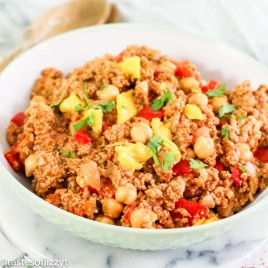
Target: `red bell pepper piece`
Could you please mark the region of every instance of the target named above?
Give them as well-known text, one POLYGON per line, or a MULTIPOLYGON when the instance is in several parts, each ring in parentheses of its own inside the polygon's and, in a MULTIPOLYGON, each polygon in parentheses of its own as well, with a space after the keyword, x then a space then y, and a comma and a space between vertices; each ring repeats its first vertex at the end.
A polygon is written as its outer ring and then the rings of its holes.
POLYGON ((102 125, 102 134, 111 127, 111 124, 108 122, 103 122, 102 125))
POLYGON ((154 118, 163 118, 165 114, 164 110, 162 109, 161 109, 157 111, 153 111, 151 107, 152 106, 145 106, 144 108, 139 111, 138 116, 141 117, 142 117, 150 121, 154 118))
POLYGON ((254 154, 254 157, 258 159, 262 162, 264 163, 268 163, 268 148, 261 147, 257 149, 254 154))
POLYGON ((205 218, 209 210, 206 206, 203 205, 196 202, 190 201, 183 199, 179 199, 175 204, 175 209, 171 214, 174 219, 185 219, 184 227, 185 226, 192 226, 194 222, 202 219, 205 218), (177 210, 181 208, 184 209, 187 211, 189 215, 185 216, 177 210))
POLYGON ((116 57, 115 61, 118 63, 120 63, 123 59, 124 53, 122 52, 116 57))
POLYGON ((12 122, 18 126, 19 127, 20 127, 24 124, 25 118, 25 114, 22 112, 21 112, 17 114, 11 119, 11 123, 12 122))
POLYGON ((204 93, 208 91, 208 90, 219 89, 220 85, 218 81, 214 80, 211 80, 209 83, 201 88, 202 92, 204 92, 204 93))
POLYGON ((124 215, 124 217, 126 221, 130 221, 131 214, 132 214, 136 207, 136 206, 135 204, 131 204, 127 206, 126 211, 124 215))
POLYGON ((232 172, 231 178, 234 180, 234 184, 238 186, 241 186, 242 182, 241 176, 242 172, 238 167, 238 164, 236 164, 232 172))
POLYGON ((75 140, 79 143, 78 144, 82 145, 83 144, 88 144, 92 142, 93 140, 93 138, 88 135, 84 130, 77 130, 79 131, 75 132, 74 136, 75 140))
POLYGON ((225 168, 225 167, 221 161, 219 160, 217 160, 215 166, 214 167, 220 172, 224 170, 225 168))
POLYGON ((24 166, 19 157, 18 154, 13 151, 12 148, 11 149, 4 153, 4 155, 9 164, 15 172, 16 170, 17 172, 22 170, 24 166))
POLYGON ((187 175, 191 173, 192 171, 191 166, 190 168, 189 160, 182 160, 176 164, 173 168, 173 173, 176 175, 187 175))
POLYGON ((188 60, 184 60, 177 64, 175 72, 175 75, 181 77, 195 77, 196 73, 196 72, 195 68, 192 63, 188 60), (193 66, 194 68, 194 70, 193 71, 193 66))

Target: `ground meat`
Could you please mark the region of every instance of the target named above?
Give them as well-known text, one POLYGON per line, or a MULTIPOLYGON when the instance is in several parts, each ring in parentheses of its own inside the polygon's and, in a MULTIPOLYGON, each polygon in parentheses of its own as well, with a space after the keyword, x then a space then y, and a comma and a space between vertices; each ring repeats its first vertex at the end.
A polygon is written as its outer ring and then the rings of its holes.
MULTIPOLYGON (((7 139, 11 147, 4 155, 15 171, 25 170, 28 177, 32 175, 32 187, 36 193, 51 204, 82 217, 101 220, 104 216, 112 223, 123 226, 154 229, 184 227, 230 216, 238 212, 268 186, 268 164, 256 154, 260 147, 268 147, 268 86, 262 85, 254 92, 249 81, 244 81, 223 97, 234 111, 222 114, 222 106, 217 107, 214 97, 205 92, 208 83, 203 80, 196 66, 189 61, 179 61, 144 46, 130 46, 116 56, 108 55, 88 61, 85 65, 77 68, 64 77, 61 71, 51 68, 43 70, 33 86, 29 106, 24 113, 25 119, 23 124, 10 123, 7 130, 7 139), (133 90, 133 96, 125 99, 122 107, 121 118, 126 119, 120 124, 118 94, 133 90), (205 144, 197 145, 198 137, 209 139, 213 145, 209 149, 205 144), (107 85, 112 85, 116 93, 99 94, 107 85), (127 66, 128 59, 134 56, 136 66, 127 66), (112 206, 103 207, 106 201, 115 206, 119 211, 110 211, 112 206), (141 126, 142 140, 135 127, 141 126), (186 104, 190 104, 190 113, 186 113, 186 104), (145 107, 146 114, 141 114, 145 107), (69 98, 72 93, 73 99, 69 98)), ((215 84, 216 95, 222 95, 215 84)))

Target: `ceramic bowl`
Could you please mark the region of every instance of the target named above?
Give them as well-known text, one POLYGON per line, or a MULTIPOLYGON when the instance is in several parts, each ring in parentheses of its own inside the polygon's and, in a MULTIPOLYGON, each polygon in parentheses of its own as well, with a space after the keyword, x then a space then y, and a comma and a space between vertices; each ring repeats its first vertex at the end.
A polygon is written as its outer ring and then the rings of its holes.
POLYGON ((89 240, 107 245, 131 249, 150 250, 169 249, 179 247, 185 247, 223 234, 237 227, 253 216, 263 206, 268 205, 268 189, 260 194, 253 203, 247 206, 244 210, 233 216, 210 224, 187 228, 158 230, 136 229, 109 225, 89 220, 64 211, 44 201, 32 192, 29 179, 20 174, 15 173, 10 167, 3 156, 4 151, 9 148, 5 137, 8 124, 11 117, 18 112, 24 110, 28 105, 31 88, 35 79, 39 76, 41 70, 47 67, 53 67, 63 70, 65 74, 97 56, 102 56, 107 53, 116 55, 127 46, 135 44, 144 45, 161 50, 163 53, 179 59, 189 59, 197 65, 205 79, 216 79, 227 84, 227 88, 231 88, 244 80, 249 79, 255 88, 262 83, 268 83, 268 73, 265 68, 247 55, 219 43, 170 28, 128 24, 117 24, 86 28, 61 35, 45 42, 31 49, 12 62, 0 75, 0 181, 12 189, 23 201, 26 205, 49 221, 74 234, 89 240))

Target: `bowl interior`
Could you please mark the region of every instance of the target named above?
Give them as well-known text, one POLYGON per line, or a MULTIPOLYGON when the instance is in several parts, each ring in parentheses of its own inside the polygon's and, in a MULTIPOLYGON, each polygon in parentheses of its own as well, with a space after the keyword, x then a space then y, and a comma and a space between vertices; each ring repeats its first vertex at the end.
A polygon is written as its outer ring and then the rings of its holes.
MULTIPOLYGON (((242 53, 207 39, 164 28, 146 26, 130 25, 113 25, 111 26, 105 26, 88 28, 68 33, 47 41, 25 53, 17 59, 4 70, 0 77, 0 113, 1 117, 0 124, 0 160, 3 165, 13 176, 18 181, 30 190, 30 181, 21 174, 15 173, 8 165, 3 156, 4 151, 9 147, 6 141, 6 131, 10 118, 19 111, 24 111, 29 102, 30 92, 34 81, 39 75, 41 70, 47 67, 54 67, 60 69, 66 74, 73 69, 98 56, 102 56, 107 53, 116 55, 127 46, 136 44, 139 45, 146 45, 152 48, 159 49, 163 53, 178 59, 189 59, 195 63, 205 79, 217 79, 222 83, 226 83, 228 89, 231 89, 237 84, 245 80, 251 80, 254 88, 263 83, 268 83, 268 71, 250 57, 242 53)), ((255 202, 247 207, 247 208, 258 202, 268 195, 268 189, 258 196, 255 202)))

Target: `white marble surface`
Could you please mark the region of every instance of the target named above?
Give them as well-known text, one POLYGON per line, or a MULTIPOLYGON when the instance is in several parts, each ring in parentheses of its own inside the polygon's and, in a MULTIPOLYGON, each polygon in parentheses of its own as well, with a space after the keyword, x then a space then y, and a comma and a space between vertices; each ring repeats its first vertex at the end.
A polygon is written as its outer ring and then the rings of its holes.
MULTIPOLYGON (((268 208, 260 213, 236 230, 222 237, 187 248, 154 252, 148 251, 144 252, 118 249, 92 243, 76 237, 43 220, 40 216, 35 215, 18 197, 13 195, 11 190, 0 184, 0 219, 3 229, 12 240, 22 251, 26 252, 34 259, 39 260, 45 258, 62 260, 67 259, 69 263, 68 267, 118 268, 133 267, 159 268, 224 267, 233 268, 240 267, 249 268, 268 267, 268 208)), ((248 53, 263 63, 268 67, 268 54, 266 50, 268 26, 267 17, 268 5, 266 0, 221 1, 205 0, 194 1, 184 0, 145 0, 141 1, 129 0, 113 0, 119 5, 123 21, 173 25, 188 31, 205 35, 236 47, 248 53)), ((23 29, 44 10, 64 0, 0 0, 0 56, 20 43, 22 37, 23 29)), ((11 247, 0 233, 0 259, 14 259, 19 255, 17 251, 11 247)))

